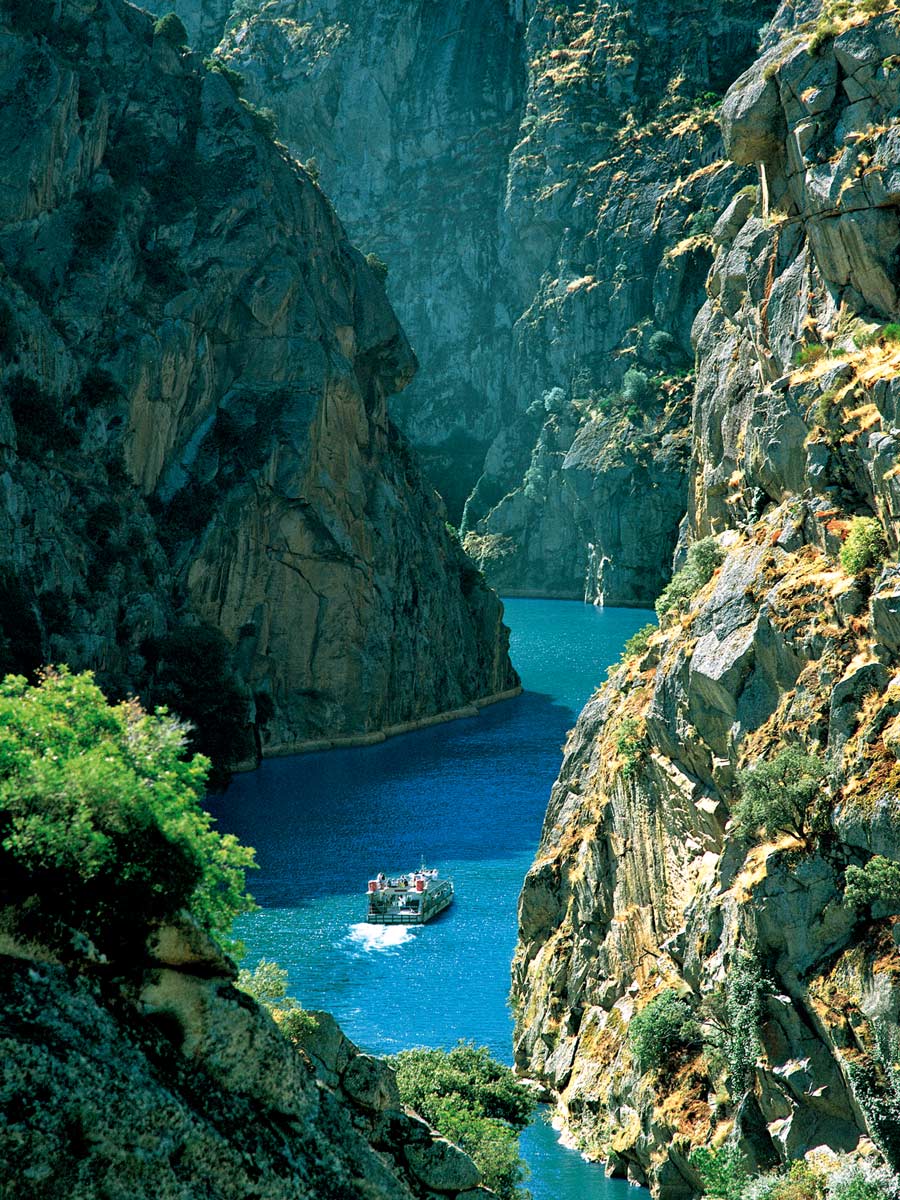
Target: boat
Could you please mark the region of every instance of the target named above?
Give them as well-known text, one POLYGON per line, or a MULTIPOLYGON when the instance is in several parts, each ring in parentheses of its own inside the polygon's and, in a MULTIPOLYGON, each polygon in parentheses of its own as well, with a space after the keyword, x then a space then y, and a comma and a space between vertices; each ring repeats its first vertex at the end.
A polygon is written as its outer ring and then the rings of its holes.
POLYGON ((422 925, 448 907, 453 902, 454 890, 452 879, 441 877, 437 869, 425 867, 424 862, 418 870, 395 876, 387 876, 381 872, 375 879, 368 880, 367 898, 368 902, 366 922, 373 924, 394 925, 422 925))

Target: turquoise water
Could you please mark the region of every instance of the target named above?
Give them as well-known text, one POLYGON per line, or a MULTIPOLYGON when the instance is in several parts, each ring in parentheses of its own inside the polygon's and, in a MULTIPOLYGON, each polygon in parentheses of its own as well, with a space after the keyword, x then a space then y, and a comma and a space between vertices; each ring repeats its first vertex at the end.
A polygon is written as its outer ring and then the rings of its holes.
MULTIPOLYGON (((221 829, 256 847, 260 868, 250 882, 261 911, 243 919, 236 932, 246 942, 250 964, 262 957, 277 960, 289 973, 291 991, 306 1007, 329 1009, 354 1041, 377 1054, 417 1045, 449 1046, 462 1037, 487 1045, 496 1056, 510 1063, 512 1022, 508 1006, 509 968, 515 943, 517 896, 536 848, 549 793, 559 767, 562 744, 579 711, 629 636, 649 620, 646 611, 594 608, 574 601, 506 600, 512 655, 526 690, 520 698, 483 710, 481 715, 406 735, 373 747, 266 761, 258 771, 239 777, 211 806, 221 829), (364 925, 366 881, 380 870, 393 874, 412 869, 423 856, 454 878, 457 897, 452 907, 421 929, 364 925)), ((558 1144, 554 1131, 540 1119, 523 1133, 522 1150, 533 1171, 529 1186, 536 1200, 623 1200, 636 1194, 558 1144)))

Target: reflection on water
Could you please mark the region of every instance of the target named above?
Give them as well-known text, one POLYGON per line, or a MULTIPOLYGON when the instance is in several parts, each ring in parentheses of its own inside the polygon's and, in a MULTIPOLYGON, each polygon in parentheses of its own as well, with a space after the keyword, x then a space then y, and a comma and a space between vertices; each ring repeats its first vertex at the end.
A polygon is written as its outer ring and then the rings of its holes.
MULTIPOLYGON (((256 847, 260 868, 250 883, 262 910, 242 919, 237 932, 249 947, 249 960, 273 958, 288 969, 291 989, 306 1007, 331 1010, 351 1038, 368 1050, 384 1054, 415 1045, 451 1045, 462 1036, 488 1046, 497 1057, 511 1062, 511 1017, 508 1009, 509 967, 515 944, 517 894, 534 854, 550 789, 559 767, 562 743, 580 708, 630 635, 649 619, 643 610, 599 610, 575 602, 516 600, 506 602, 514 661, 528 690, 517 699, 483 710, 480 716, 416 732, 377 746, 266 761, 259 771, 238 778, 211 806, 222 828, 256 847), (369 926, 364 923, 366 881, 379 871, 398 873, 415 867, 423 857, 454 879, 456 897, 453 906, 422 928, 369 926)), ((523 1135, 522 1146, 532 1168, 530 1187, 536 1200, 620 1200, 626 1185, 606 1180, 602 1170, 559 1145, 554 1130, 539 1120, 523 1135)))

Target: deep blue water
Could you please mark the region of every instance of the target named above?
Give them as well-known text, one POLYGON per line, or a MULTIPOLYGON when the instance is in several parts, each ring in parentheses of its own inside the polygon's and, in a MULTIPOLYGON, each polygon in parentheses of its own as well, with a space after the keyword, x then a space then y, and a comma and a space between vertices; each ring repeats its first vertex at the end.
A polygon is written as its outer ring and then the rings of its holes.
MULTIPOLYGON (((221 829, 256 847, 259 866, 250 887, 262 910, 242 919, 236 931, 246 944, 250 966, 260 957, 276 960, 289 971, 290 988, 305 1007, 332 1011, 349 1036, 367 1050, 382 1054, 417 1045, 449 1046, 462 1037, 487 1045, 496 1056, 511 1063, 511 1018, 508 1006, 509 968, 515 943, 517 896, 538 842, 542 820, 567 731, 625 642, 651 615, 642 610, 600 609, 574 602, 515 599, 506 601, 507 622, 512 630, 512 655, 526 690, 521 697, 483 710, 481 715, 399 737, 374 747, 270 760, 257 771, 240 777, 211 806, 221 829), (379 871, 398 873, 416 867, 422 856, 455 879, 456 899, 452 907, 421 929, 364 925, 366 881, 379 871)), ((533 1170, 529 1186, 536 1200, 624 1200, 637 1194, 557 1143, 554 1131, 540 1119, 524 1132, 521 1147, 533 1170)))

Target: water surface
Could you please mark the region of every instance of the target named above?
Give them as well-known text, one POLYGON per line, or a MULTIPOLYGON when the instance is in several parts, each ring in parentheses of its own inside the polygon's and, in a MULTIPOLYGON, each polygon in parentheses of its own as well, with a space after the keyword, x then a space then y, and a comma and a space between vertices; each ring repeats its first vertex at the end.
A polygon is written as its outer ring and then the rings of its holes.
MULTIPOLYGON (((649 619, 645 610, 598 609, 576 602, 512 599, 505 602, 514 660, 526 690, 521 697, 483 710, 481 715, 405 735, 377 746, 270 760, 257 771, 237 778, 212 807, 221 829, 256 847, 259 866, 250 886, 262 910, 243 919, 236 930, 248 947, 248 962, 273 958, 288 970, 291 990, 306 1007, 329 1009, 352 1039, 367 1050, 384 1054, 415 1045, 451 1046, 461 1036, 488 1046, 497 1057, 511 1063, 511 1018, 508 1007, 509 967, 515 943, 517 894, 537 846, 542 820, 568 729, 628 637, 649 619), (421 929, 364 925, 366 881, 380 870, 390 874, 412 870, 423 857, 454 877, 456 900, 452 907, 421 929)), ((558 1144, 554 1131, 540 1119, 522 1135, 522 1149, 532 1168, 531 1190, 536 1200, 621 1200, 636 1193, 558 1144)))

